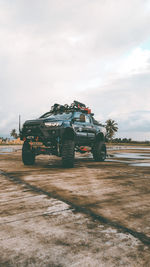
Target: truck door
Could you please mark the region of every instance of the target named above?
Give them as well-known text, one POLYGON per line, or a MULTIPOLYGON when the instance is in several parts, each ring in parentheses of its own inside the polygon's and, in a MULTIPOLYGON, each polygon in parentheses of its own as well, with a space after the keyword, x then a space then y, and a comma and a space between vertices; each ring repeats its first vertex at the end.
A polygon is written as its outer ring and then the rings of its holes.
POLYGON ((87 140, 89 141, 90 139, 90 141, 94 140, 96 134, 96 130, 94 126, 93 122, 91 118, 87 113, 85 116, 85 120, 87 135, 87 140))
POLYGON ((87 138, 87 136, 88 132, 87 134, 86 123, 86 119, 85 117, 86 115, 80 112, 76 112, 74 116, 74 120, 73 127, 75 131, 76 135, 76 142, 82 145, 86 144, 87 138))

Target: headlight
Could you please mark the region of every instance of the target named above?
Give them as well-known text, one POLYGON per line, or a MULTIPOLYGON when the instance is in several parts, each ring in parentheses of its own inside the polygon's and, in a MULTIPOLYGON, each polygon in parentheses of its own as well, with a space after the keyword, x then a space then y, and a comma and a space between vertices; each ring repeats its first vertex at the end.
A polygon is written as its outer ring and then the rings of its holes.
POLYGON ((56 122, 46 122, 45 125, 47 127, 56 127, 61 126, 62 123, 56 122))

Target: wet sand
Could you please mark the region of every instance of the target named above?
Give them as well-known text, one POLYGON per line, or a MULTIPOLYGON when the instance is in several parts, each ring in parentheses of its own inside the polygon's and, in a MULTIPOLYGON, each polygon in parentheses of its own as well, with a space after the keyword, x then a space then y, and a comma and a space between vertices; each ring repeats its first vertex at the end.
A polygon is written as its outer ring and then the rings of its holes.
POLYGON ((150 147, 125 147, 117 146, 108 148, 108 156, 106 161, 101 163, 94 162, 90 154, 76 154, 75 169, 63 169, 61 165, 61 159, 53 156, 38 156, 34 166, 24 166, 21 160, 21 150, 11 152, 0 149, 0 198, 1 212, 0 223, 0 266, 149 266, 150 260, 149 252, 150 246, 150 147))

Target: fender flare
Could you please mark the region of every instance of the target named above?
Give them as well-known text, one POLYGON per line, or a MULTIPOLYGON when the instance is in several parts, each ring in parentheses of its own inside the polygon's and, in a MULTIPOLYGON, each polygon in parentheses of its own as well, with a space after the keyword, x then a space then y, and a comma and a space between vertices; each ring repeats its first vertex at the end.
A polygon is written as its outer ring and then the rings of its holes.
POLYGON ((105 138, 103 133, 101 132, 100 132, 96 135, 95 140, 96 143, 100 141, 103 142, 105 142, 105 138))
POLYGON ((70 127, 67 127, 67 129, 66 127, 62 136, 62 140, 64 141, 65 140, 74 140, 75 138, 75 134, 74 130, 70 127))

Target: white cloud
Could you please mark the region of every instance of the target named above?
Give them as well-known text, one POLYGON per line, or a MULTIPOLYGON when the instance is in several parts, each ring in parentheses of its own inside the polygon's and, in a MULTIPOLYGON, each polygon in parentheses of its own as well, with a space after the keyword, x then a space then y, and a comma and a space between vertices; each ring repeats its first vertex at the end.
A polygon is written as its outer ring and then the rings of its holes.
POLYGON ((118 73, 122 76, 131 75, 140 73, 144 72, 144 73, 150 70, 150 50, 140 49, 142 48, 138 47, 134 49, 129 56, 125 57, 125 59, 121 61, 121 62, 118 67, 118 73))
POLYGON ((82 101, 86 100, 86 102, 91 104, 93 110, 97 118, 103 122, 109 118, 113 119, 118 122, 119 130, 118 135, 123 136, 123 133, 128 133, 126 134, 134 140, 135 132, 137 137, 143 140, 147 134, 150 130, 150 107, 149 102, 150 96, 150 92, 149 88, 150 84, 150 68, 145 71, 147 72, 136 73, 128 75, 128 74, 121 77, 116 74, 113 79, 108 79, 106 85, 92 90, 85 91, 83 95, 79 98, 83 100, 82 101), (139 134, 136 133, 139 132, 139 134))
MULTIPOLYGON (((110 115, 116 114, 116 119, 119 119, 120 114, 128 114, 137 110, 148 110, 149 104, 147 100, 149 96, 149 65, 150 51, 140 47, 149 37, 150 13, 150 2, 145 0, 121 1, 109 0, 104 1, 92 0, 66 0, 62 1, 58 0, 43 0, 18 1, 20 0, 8 1, 0 0, 0 25, 1 29, 0 36, 0 106, 2 110, 0 113, 0 121, 2 121, 5 113, 7 117, 12 111, 15 117, 14 122, 18 120, 18 113, 22 114, 23 119, 36 117, 47 110, 55 102, 61 103, 70 102, 78 98, 93 108, 98 117, 105 120, 110 115)), ((2 128, 0 125, 0 133, 8 133, 10 126, 9 122, 2 128)))

